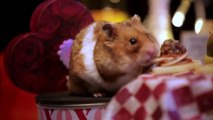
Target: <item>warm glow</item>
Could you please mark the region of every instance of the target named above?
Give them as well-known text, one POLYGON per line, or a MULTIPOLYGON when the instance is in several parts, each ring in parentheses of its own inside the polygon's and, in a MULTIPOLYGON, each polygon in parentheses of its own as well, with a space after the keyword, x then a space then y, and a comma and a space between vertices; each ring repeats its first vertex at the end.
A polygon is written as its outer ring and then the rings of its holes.
POLYGON ((200 18, 196 20, 195 27, 195 33, 197 33, 197 34, 201 31, 203 24, 203 20, 204 19, 200 18))
POLYGON ((109 0, 113 3, 119 3, 121 1, 119 0, 109 0))
POLYGON ((97 21, 101 20, 115 22, 120 22, 128 19, 129 17, 127 13, 123 11, 117 9, 109 8, 111 7, 107 7, 99 10, 93 10, 91 11, 92 15, 96 22, 97 21))
POLYGON ((182 26, 185 19, 185 15, 181 12, 177 11, 173 17, 172 20, 173 25, 176 27, 181 27, 182 26))

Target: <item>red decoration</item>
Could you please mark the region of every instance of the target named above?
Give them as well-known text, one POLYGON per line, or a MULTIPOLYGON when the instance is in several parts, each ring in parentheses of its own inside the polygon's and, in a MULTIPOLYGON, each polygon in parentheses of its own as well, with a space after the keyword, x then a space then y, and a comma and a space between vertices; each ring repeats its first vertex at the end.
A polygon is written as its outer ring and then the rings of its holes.
POLYGON ((10 78, 16 85, 25 90, 31 92, 40 94, 41 93, 60 91, 66 90, 66 75, 68 75, 68 71, 59 59, 57 53, 59 46, 65 39, 72 38, 74 39, 76 34, 83 28, 94 21, 88 9, 82 4, 74 0, 46 0, 39 5, 36 9, 32 15, 30 23, 30 27, 31 31, 29 33, 25 33, 13 38, 9 44, 6 48, 4 52, 4 65, 10 78))

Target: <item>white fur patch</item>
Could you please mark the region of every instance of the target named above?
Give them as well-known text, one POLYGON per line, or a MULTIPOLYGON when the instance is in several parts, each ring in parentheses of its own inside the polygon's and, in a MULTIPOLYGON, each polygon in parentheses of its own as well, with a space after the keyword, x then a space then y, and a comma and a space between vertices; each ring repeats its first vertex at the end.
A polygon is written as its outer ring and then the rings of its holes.
POLYGON ((97 69, 96 64, 94 60, 94 51, 96 44, 97 40, 94 37, 94 28, 96 25, 96 23, 93 23, 93 24, 89 26, 87 30, 87 34, 85 36, 82 43, 82 47, 80 52, 84 57, 83 62, 86 70, 82 76, 83 76, 85 80, 98 88, 100 88, 102 87, 109 91, 114 91, 116 90, 123 85, 123 84, 128 82, 133 77, 130 75, 132 74, 123 76, 117 80, 112 84, 113 83, 109 83, 103 80, 99 73, 97 69))
POLYGON ((96 25, 96 23, 93 23, 93 24, 89 26, 87 30, 87 34, 85 36, 83 40, 82 47, 82 48, 80 52, 84 57, 84 61, 83 62, 86 68, 86 73, 85 71, 86 76, 84 77, 88 77, 85 79, 90 80, 87 82, 90 82, 95 85, 99 85, 100 86, 102 81, 103 81, 99 73, 98 72, 94 59, 94 51, 97 40, 94 37, 94 28, 96 25))

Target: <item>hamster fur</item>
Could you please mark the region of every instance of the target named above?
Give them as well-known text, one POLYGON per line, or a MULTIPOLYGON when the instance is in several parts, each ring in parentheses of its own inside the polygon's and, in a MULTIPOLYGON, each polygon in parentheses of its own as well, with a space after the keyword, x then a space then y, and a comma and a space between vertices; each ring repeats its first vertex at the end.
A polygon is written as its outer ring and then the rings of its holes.
POLYGON ((76 37, 72 46, 70 63, 69 78, 67 85, 70 92, 76 94, 83 94, 106 93, 114 93, 118 91, 123 85, 137 77, 140 74, 144 72, 144 69, 152 64, 152 60, 158 55, 159 51, 159 46, 156 40, 145 29, 142 24, 139 16, 136 15, 126 21, 118 23, 114 23, 99 21, 93 23, 81 31, 76 37))

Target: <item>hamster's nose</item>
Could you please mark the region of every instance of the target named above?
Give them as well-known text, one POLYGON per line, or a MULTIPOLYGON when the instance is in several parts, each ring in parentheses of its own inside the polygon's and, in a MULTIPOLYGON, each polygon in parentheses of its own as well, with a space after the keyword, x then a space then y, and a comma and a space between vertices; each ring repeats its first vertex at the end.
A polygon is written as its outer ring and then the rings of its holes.
POLYGON ((148 55, 152 57, 156 57, 158 52, 157 51, 154 47, 150 48, 149 48, 147 52, 148 55))

